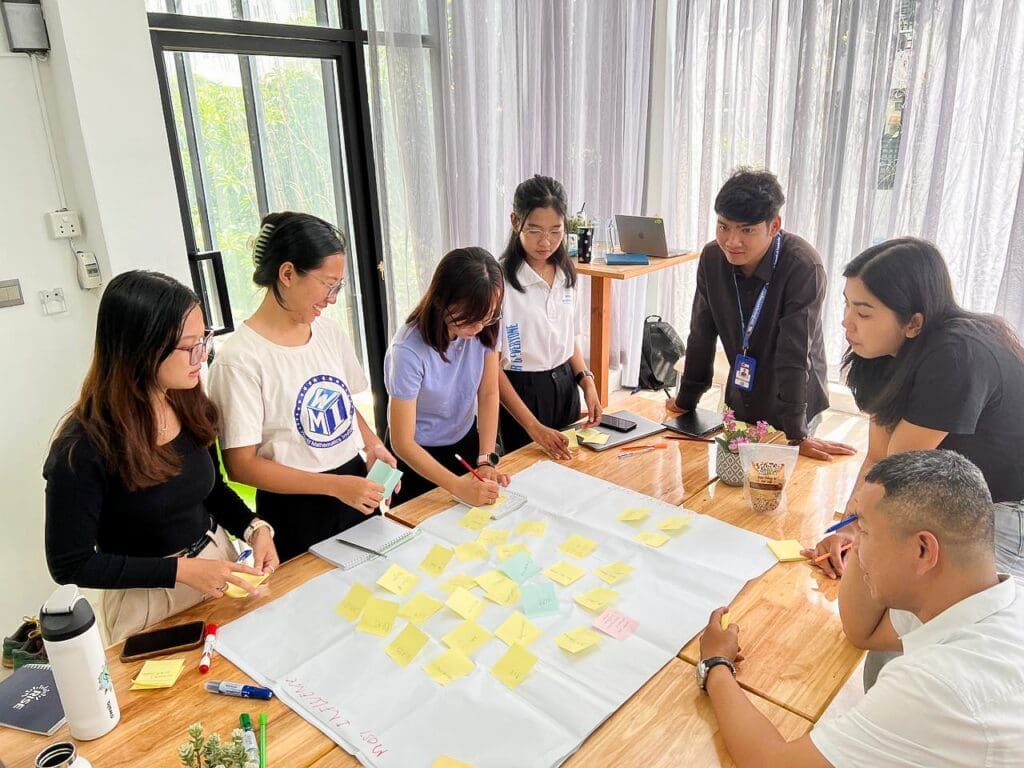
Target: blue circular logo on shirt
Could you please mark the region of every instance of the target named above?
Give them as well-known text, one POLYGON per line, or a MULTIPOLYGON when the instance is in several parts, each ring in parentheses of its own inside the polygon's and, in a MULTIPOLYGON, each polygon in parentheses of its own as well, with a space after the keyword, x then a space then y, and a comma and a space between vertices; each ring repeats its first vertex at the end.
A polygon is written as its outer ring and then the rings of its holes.
POLYGON ((294 416, 296 428, 307 444, 315 448, 330 448, 342 442, 352 434, 355 421, 355 410, 350 392, 343 381, 331 375, 322 374, 310 378, 300 389, 295 403, 294 416))

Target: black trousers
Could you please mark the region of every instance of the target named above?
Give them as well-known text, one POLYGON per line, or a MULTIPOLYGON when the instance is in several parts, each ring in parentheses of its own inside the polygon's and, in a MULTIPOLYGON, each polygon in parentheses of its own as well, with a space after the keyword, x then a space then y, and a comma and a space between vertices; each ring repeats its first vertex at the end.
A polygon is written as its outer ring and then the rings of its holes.
MULTIPOLYGON (((545 426, 561 430, 576 422, 581 414, 579 392, 570 366, 568 362, 550 371, 536 372, 505 371, 511 384, 526 406, 538 419, 545 426)), ((500 411, 499 426, 503 449, 507 453, 529 444, 532 440, 515 418, 503 407, 500 411)))
MULTIPOLYGON (((307 551, 309 547, 366 519, 367 515, 334 497, 318 494, 281 494, 257 489, 256 498, 256 512, 259 517, 266 520, 274 527, 275 533, 274 541, 280 560, 284 562, 307 551)), ((323 474, 345 475, 366 477, 366 466, 362 457, 358 455, 347 463, 323 474)))
MULTIPOLYGON (((475 420, 468 432, 454 444, 441 446, 420 446, 440 464, 456 475, 464 475, 468 472, 455 457, 456 452, 462 456, 471 466, 475 466, 479 451, 479 436, 475 420)), ((399 469, 404 473, 401 479, 401 491, 393 496, 391 507, 399 505, 433 489, 437 486, 418 474, 395 453, 399 469)), ((385 442, 389 450, 392 450, 389 430, 385 436, 385 442)))

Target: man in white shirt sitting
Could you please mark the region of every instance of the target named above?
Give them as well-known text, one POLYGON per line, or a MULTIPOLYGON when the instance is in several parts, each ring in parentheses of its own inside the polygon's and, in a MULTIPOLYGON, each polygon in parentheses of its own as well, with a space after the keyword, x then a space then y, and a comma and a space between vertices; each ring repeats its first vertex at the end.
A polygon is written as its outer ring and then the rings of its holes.
POLYGON ((724 608, 715 611, 702 637, 698 675, 711 699, 726 746, 738 766, 783 766, 787 768, 891 766, 1024 766, 1024 588, 995 570, 993 505, 983 475, 968 459, 948 450, 897 453, 878 462, 869 472, 859 498, 859 529, 840 589, 839 608, 845 632, 853 645, 868 650, 902 651, 902 655, 884 667, 875 685, 849 713, 823 722, 802 738, 788 743, 747 698, 730 672, 739 654, 738 627, 720 628, 724 608))

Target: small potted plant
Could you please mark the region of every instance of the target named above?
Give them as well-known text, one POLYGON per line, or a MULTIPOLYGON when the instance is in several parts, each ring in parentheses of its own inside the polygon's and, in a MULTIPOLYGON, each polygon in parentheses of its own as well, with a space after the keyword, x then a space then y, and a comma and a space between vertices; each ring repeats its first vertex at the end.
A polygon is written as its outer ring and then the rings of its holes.
POLYGON ((739 445, 746 443, 755 443, 764 442, 775 430, 764 421, 759 421, 753 426, 736 420, 734 411, 726 408, 723 412, 724 431, 715 438, 717 444, 716 463, 716 473, 721 481, 728 485, 738 487, 743 485, 743 469, 739 454, 739 445))
POLYGON ((202 723, 195 723, 188 727, 189 740, 181 745, 178 750, 178 757, 183 768, 257 768, 257 763, 248 759, 243 744, 243 733, 241 729, 236 729, 232 732, 230 741, 224 743, 218 733, 213 733, 205 738, 202 723))
POLYGON ((592 260, 590 254, 595 222, 584 214, 585 202, 579 211, 567 219, 566 224, 567 240, 566 245, 570 258, 578 257, 579 263, 588 263, 592 260))

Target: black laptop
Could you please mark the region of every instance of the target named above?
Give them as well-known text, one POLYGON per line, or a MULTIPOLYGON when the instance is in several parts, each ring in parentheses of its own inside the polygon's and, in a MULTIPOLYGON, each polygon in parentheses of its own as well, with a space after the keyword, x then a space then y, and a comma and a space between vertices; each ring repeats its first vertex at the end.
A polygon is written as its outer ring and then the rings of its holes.
POLYGON ((723 428, 723 420, 721 415, 712 411, 701 409, 695 409, 684 414, 668 419, 662 423, 668 430, 692 437, 708 437, 723 428))

